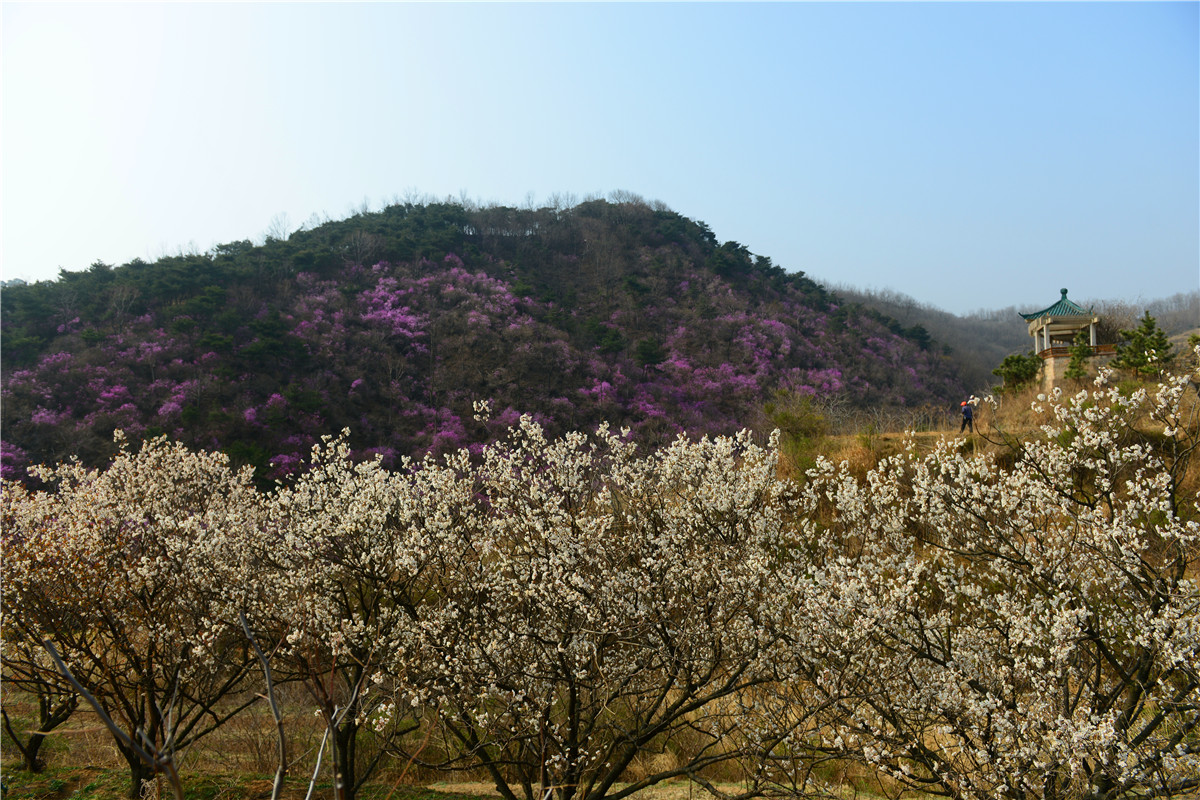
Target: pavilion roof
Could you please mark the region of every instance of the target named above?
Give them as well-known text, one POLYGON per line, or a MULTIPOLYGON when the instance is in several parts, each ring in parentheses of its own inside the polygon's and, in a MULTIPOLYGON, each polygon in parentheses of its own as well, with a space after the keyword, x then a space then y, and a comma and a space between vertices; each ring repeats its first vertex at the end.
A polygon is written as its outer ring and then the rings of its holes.
POLYGON ((1047 316, 1057 317, 1070 316, 1092 316, 1094 312, 1090 309, 1085 309, 1067 298, 1068 290, 1064 287, 1061 291, 1061 297, 1057 302, 1042 310, 1030 313, 1019 313, 1022 318, 1028 321, 1047 316))

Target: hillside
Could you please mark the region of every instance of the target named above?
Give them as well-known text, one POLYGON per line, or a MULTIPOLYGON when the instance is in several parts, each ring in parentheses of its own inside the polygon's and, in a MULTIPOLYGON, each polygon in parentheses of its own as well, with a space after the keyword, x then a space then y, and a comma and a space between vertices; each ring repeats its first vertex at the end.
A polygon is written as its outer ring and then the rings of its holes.
POLYGON ((790 274, 735 241, 721 243, 707 226, 659 206, 598 200, 565 209, 466 208, 455 204, 396 205, 254 245, 245 241, 214 247, 211 252, 62 273, 57 281, 7 287, 3 293, 3 434, 10 461, 55 461, 76 453, 88 463, 103 463, 112 452, 112 431, 121 427, 132 437, 165 433, 193 447, 221 449, 269 477, 289 474, 321 436, 347 427, 359 454, 382 453, 389 467, 405 456, 484 442, 527 412, 555 433, 611 421, 651 444, 685 433, 723 433, 760 422, 763 403, 779 390, 873 409, 952 404, 965 390, 952 365, 926 331, 841 299, 799 273, 790 274), (491 401, 491 422, 474 420, 473 402, 491 401))

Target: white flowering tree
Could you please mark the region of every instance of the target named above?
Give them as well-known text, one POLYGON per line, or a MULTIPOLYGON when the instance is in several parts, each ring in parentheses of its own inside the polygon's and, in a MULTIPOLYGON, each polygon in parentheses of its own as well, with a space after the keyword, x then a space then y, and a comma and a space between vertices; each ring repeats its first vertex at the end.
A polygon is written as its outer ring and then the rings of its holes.
POLYGON ((157 768, 173 769, 173 756, 255 701, 266 665, 281 680, 303 680, 328 728, 338 798, 352 798, 383 757, 398 756, 441 768, 486 769, 505 800, 622 798, 668 778, 688 777, 719 795, 718 779, 738 779, 741 796, 836 794, 813 777, 822 759, 855 758, 927 793, 966 798, 1104 799, 1195 794, 1200 788, 1200 528, 1192 457, 1200 443, 1200 420, 1185 377, 1130 394, 1106 386, 1038 401, 1043 425, 1030 435, 1008 438, 1002 456, 965 453, 960 440, 886 459, 864 477, 822 460, 801 490, 777 478, 777 449, 757 446, 749 436, 675 442, 646 456, 609 429, 550 440, 527 418, 500 444, 386 471, 376 462, 353 464, 345 437, 323 441, 296 483, 263 496, 222 458, 153 439, 98 473, 71 463, 39 473, 53 488, 35 492, 3 484, 4 679, 45 699, 44 729, 86 692, 112 721, 138 796, 157 768), (80 686, 67 686, 47 654, 52 646, 80 686), (247 633, 276 656, 260 665, 247 633))
POLYGON ((1200 600, 1196 583, 1200 547, 1196 487, 1183 485, 1184 464, 1195 449, 1200 431, 1185 379, 1168 380, 1153 396, 1143 389, 1127 394, 1105 385, 1066 399, 1056 393, 1035 407, 1045 424, 1006 459, 962 454, 959 442, 945 442, 927 457, 910 452, 885 460, 862 480, 824 461, 806 488, 813 561, 794 646, 810 675, 806 686, 824 693, 831 707, 823 746, 873 764, 907 785, 935 794, 967 798, 1104 798, 1192 795, 1200 788, 1200 600))
POLYGON ((115 742, 128 764, 131 777, 130 795, 137 798, 159 768, 173 769, 173 757, 255 700, 253 694, 232 699, 254 664, 237 620, 248 586, 229 557, 262 528, 261 506, 248 471, 234 473, 220 454, 193 453, 160 439, 146 442, 135 454, 118 438, 122 448, 110 468, 98 473, 70 463, 38 473, 53 489, 30 493, 15 485, 4 484, 5 527, 2 579, 6 674, 61 687, 61 679, 41 644, 47 641, 122 734, 115 742), (146 752, 161 760, 148 764, 146 752))
POLYGON ((397 740, 418 727, 421 708, 395 706, 395 676, 420 667, 419 654, 405 650, 405 631, 413 625, 432 580, 431 571, 441 571, 439 536, 463 523, 463 514, 473 502, 469 484, 447 471, 433 468, 388 472, 375 461, 353 463, 345 435, 314 446, 308 469, 293 485, 281 488, 271 497, 272 534, 255 543, 253 560, 271 581, 276 601, 251 623, 280 646, 274 669, 281 679, 302 681, 327 727, 338 798, 353 798, 397 740), (369 751, 360 751, 360 732, 365 728, 374 741, 369 751))
POLYGON ((775 478, 777 451, 754 446, 748 435, 695 442, 680 440, 652 455, 639 458, 632 445, 607 430, 547 441, 538 425, 525 418, 506 442, 488 448, 475 464, 462 452, 447 465, 472 482, 477 512, 442 538, 441 569, 405 650, 424 653, 426 669, 409 675, 411 703, 431 707, 440 727, 445 766, 484 767, 504 798, 622 798, 665 779, 686 776, 709 785, 713 767, 744 780, 749 796, 765 790, 760 769, 765 754, 804 721, 800 708, 783 719, 752 713, 756 698, 781 677, 776 660, 790 603, 783 574, 791 568, 787 485, 775 478))

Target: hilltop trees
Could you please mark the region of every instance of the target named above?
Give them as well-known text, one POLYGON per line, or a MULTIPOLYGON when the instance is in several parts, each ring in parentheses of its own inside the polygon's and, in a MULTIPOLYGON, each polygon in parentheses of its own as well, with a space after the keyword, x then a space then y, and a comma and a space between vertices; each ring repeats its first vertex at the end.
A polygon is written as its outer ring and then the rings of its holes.
POLYGON ((567 209, 466 208, 455 204, 399 204, 254 245, 239 241, 196 254, 63 274, 57 282, 7 288, 0 297, 4 375, 0 420, 6 441, 38 463, 78 456, 86 466, 100 466, 113 456, 112 434, 117 428, 136 438, 165 434, 194 448, 224 450, 236 465, 251 464, 262 487, 294 474, 323 434, 349 427, 351 448, 358 454, 380 454, 391 469, 403 458, 488 442, 497 431, 473 423, 472 403, 490 399, 506 426, 531 413, 552 436, 609 422, 629 426, 644 444, 666 444, 678 434, 731 434, 750 423, 762 401, 780 388, 872 408, 941 404, 964 389, 925 335, 858 306, 844 304, 798 272, 790 274, 736 242, 721 244, 705 225, 645 203, 592 200, 567 209))

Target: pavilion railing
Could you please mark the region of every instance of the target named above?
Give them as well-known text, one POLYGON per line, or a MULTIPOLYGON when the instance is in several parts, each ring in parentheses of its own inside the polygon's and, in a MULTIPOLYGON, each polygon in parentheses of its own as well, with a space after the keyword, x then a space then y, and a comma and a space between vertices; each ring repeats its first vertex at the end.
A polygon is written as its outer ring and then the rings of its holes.
MULTIPOLYGON (((1044 359, 1070 356, 1071 346, 1054 346, 1049 348, 1044 349, 1037 353, 1038 356, 1044 359)), ((1095 345, 1090 347, 1091 355, 1114 355, 1116 351, 1115 345, 1107 344, 1095 345)))

